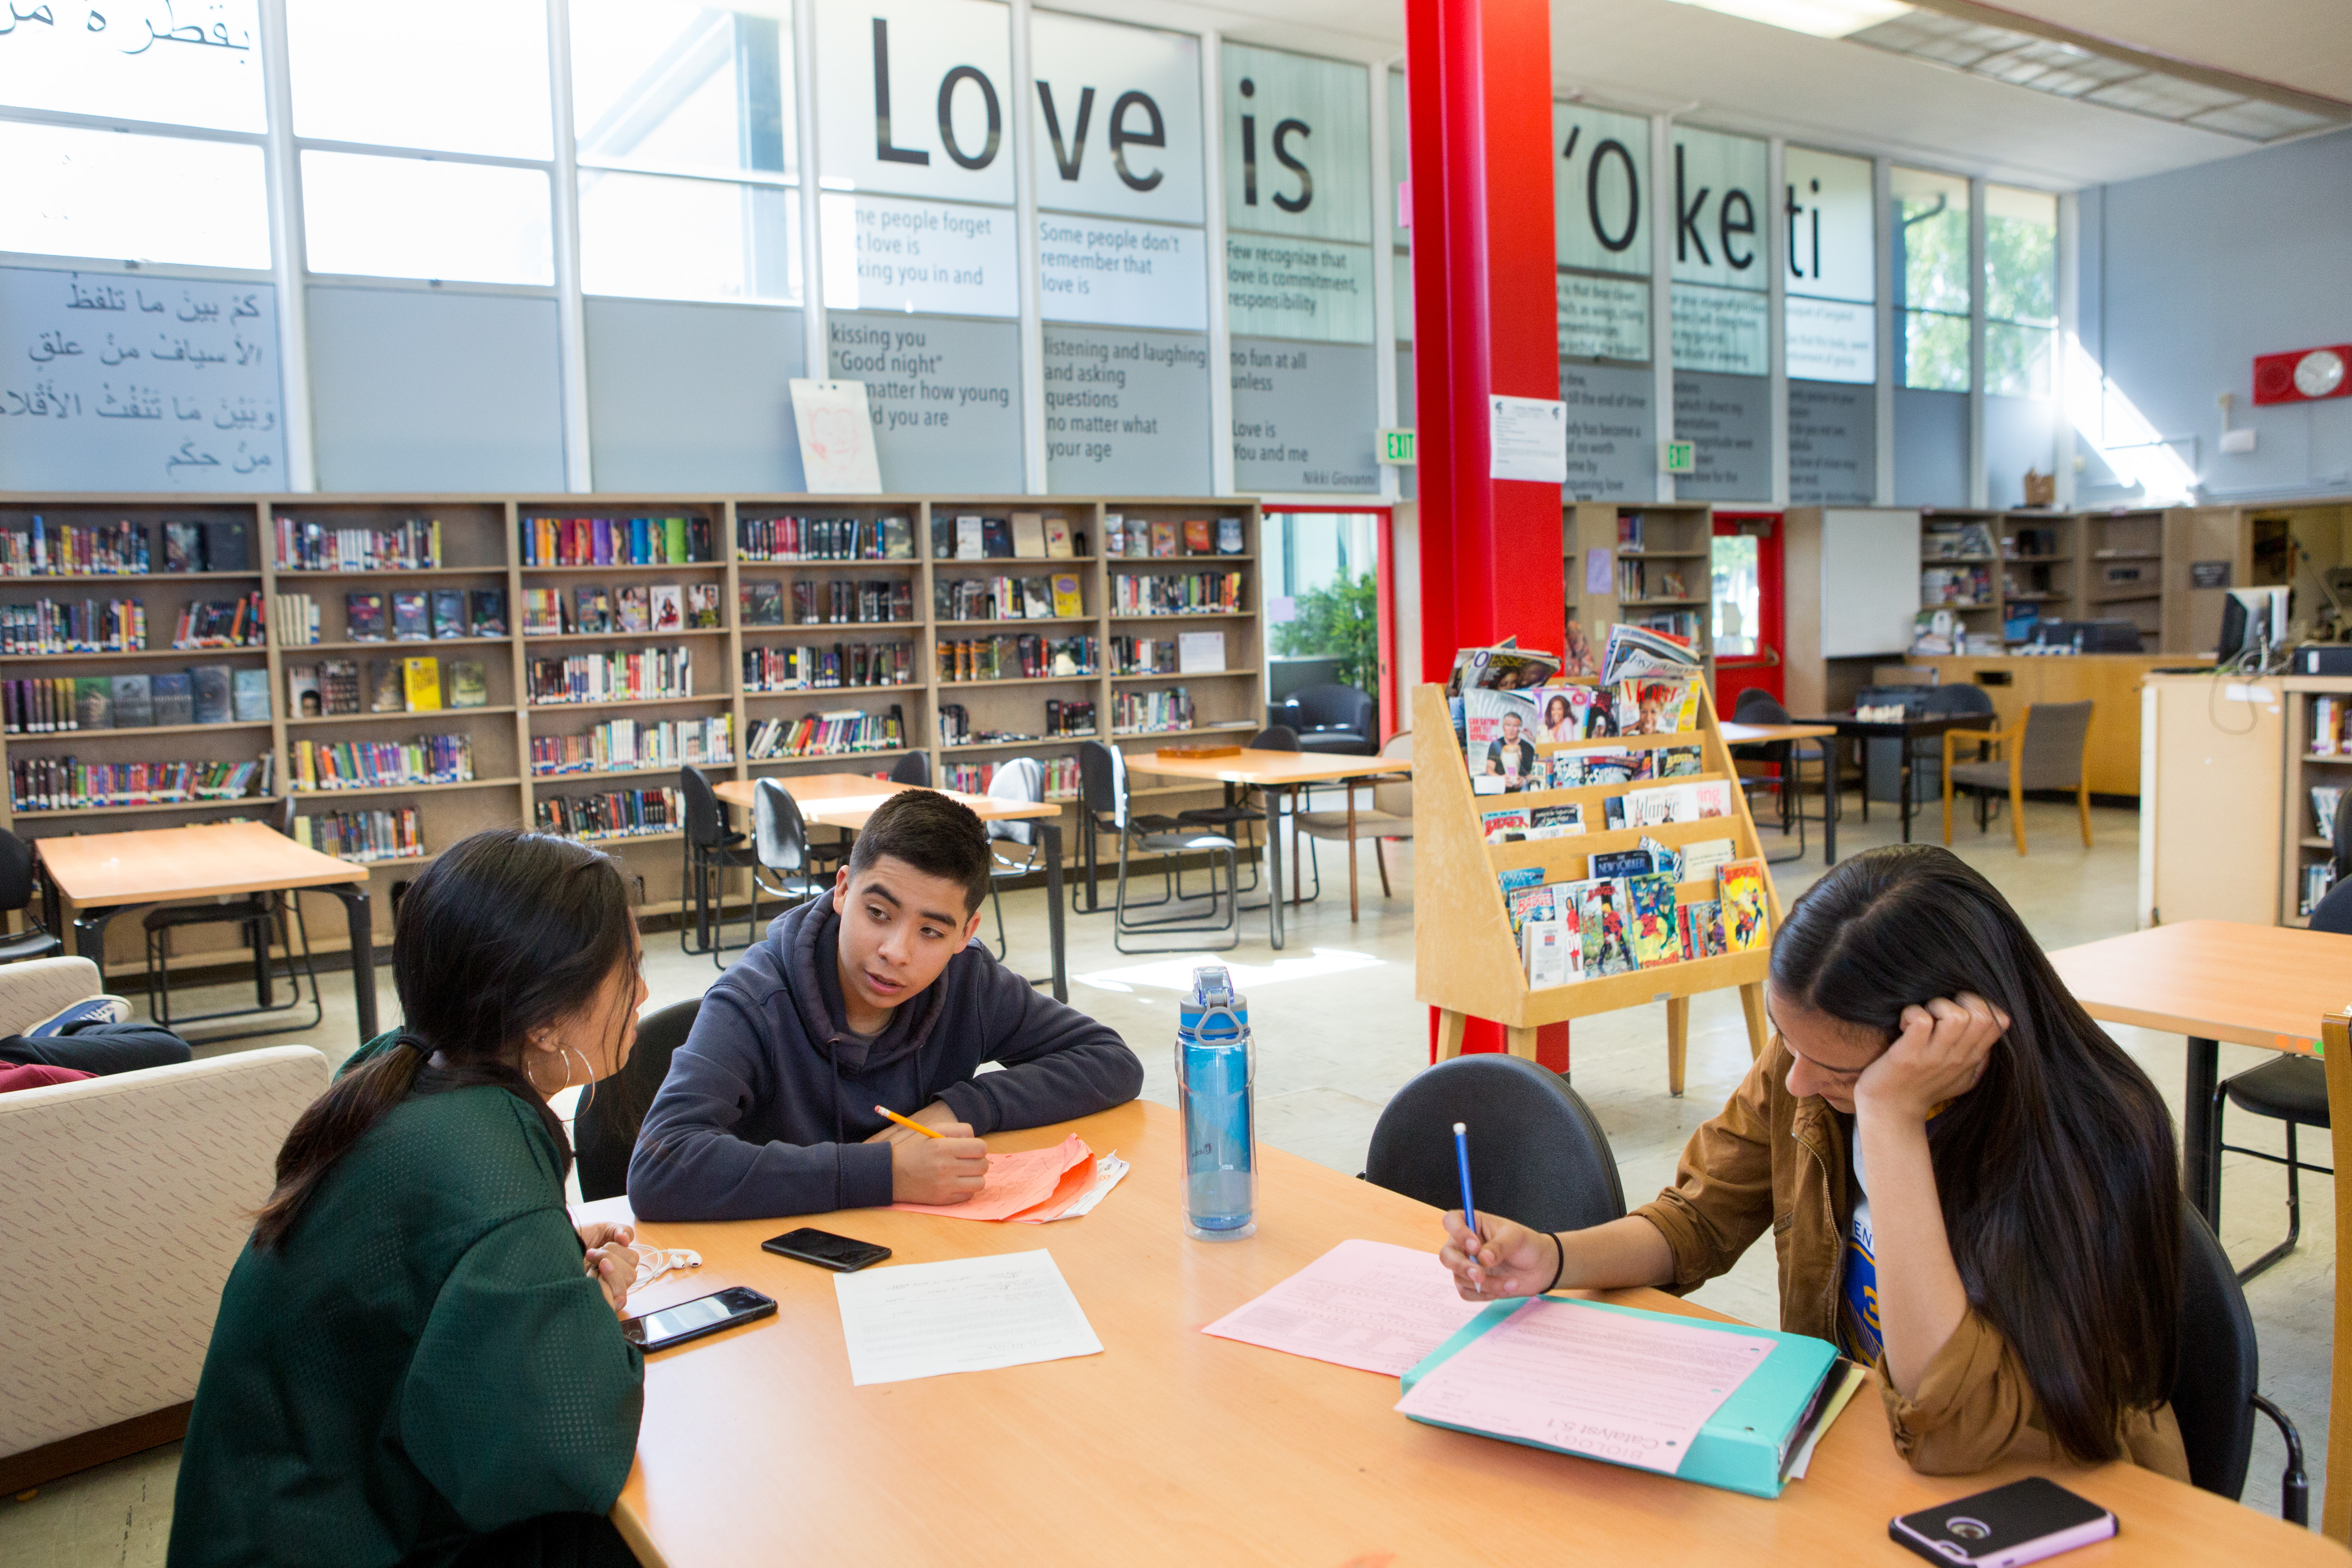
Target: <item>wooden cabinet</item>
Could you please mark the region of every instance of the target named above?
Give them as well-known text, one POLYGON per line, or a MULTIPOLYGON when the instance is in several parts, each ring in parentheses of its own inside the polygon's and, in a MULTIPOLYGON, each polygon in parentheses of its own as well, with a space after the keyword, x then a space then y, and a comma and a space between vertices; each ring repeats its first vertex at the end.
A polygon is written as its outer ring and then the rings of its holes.
POLYGON ((2271 925, 2281 920, 2284 694, 2278 680, 2246 680, 2202 674, 2150 676, 2143 689, 2142 719, 2148 765, 2141 799, 2141 849, 2137 922, 2140 927, 2199 918, 2271 925))

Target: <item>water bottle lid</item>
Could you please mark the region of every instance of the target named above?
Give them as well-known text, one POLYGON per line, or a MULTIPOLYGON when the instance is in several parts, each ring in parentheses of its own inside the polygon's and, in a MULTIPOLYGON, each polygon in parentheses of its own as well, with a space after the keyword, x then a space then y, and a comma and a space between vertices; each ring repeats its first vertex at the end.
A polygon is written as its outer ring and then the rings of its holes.
POLYGON ((1234 998, 1234 990, 1229 971, 1223 964, 1206 964, 1194 967, 1192 991, 1186 1001, 1203 1006, 1231 1004, 1234 998))

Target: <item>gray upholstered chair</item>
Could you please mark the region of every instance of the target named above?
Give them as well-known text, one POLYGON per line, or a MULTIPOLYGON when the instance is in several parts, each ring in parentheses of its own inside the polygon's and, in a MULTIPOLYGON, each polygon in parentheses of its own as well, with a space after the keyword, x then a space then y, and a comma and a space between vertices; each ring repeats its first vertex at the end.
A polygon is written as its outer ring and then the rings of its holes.
POLYGON ((1986 830, 1990 803, 2003 792, 2009 798, 2017 853, 2027 854, 2022 809, 2024 791, 2073 790, 2076 795, 2084 845, 2090 847, 2092 837, 2085 761, 2088 729, 2095 704, 2088 702, 2030 705, 2012 727, 1988 736, 1968 731, 1947 731, 1943 736, 1943 842, 1950 844, 1953 793, 1958 787, 1978 796, 1980 832, 1986 830), (1955 763, 1956 747, 1974 742, 1980 756, 1997 747, 2003 760, 1955 763))

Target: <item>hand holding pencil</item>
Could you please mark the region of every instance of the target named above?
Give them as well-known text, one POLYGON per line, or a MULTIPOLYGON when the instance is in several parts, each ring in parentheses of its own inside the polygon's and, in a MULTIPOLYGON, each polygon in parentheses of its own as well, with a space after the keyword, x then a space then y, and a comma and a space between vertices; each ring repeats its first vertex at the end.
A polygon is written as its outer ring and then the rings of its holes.
POLYGON ((891 1146, 893 1201, 931 1204, 955 1204, 968 1201, 982 1189, 989 1165, 986 1145, 942 1102, 934 1100, 910 1118, 877 1104, 874 1109, 892 1124, 866 1140, 891 1146))

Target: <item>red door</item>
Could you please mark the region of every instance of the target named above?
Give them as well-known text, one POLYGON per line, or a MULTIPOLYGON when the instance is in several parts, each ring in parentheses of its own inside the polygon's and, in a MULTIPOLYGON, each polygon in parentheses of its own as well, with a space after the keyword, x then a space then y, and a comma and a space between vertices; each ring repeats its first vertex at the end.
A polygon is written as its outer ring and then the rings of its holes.
POLYGON ((1734 713, 1740 693, 1750 689, 1761 689, 1776 701, 1786 701, 1782 661, 1785 606, 1781 516, 1773 512, 1715 512, 1711 599, 1717 652, 1717 702, 1719 714, 1727 719, 1734 713))

